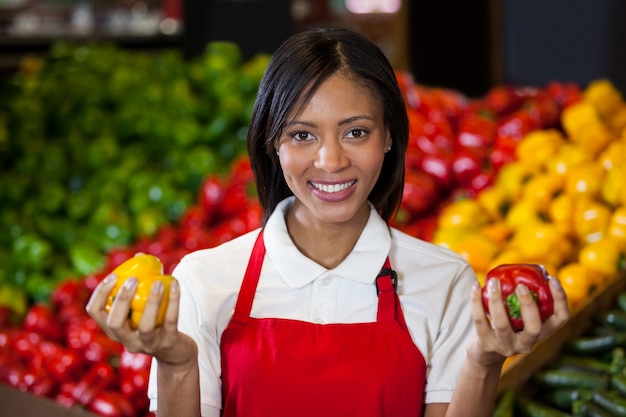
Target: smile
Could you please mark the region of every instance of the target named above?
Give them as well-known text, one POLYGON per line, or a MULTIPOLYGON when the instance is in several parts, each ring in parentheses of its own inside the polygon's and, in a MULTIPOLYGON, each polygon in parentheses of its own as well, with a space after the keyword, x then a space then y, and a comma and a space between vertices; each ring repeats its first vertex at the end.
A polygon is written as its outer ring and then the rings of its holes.
POLYGON ((326 193, 336 193, 347 189, 356 183, 356 180, 348 182, 339 184, 320 184, 312 182, 312 186, 317 189, 326 193))

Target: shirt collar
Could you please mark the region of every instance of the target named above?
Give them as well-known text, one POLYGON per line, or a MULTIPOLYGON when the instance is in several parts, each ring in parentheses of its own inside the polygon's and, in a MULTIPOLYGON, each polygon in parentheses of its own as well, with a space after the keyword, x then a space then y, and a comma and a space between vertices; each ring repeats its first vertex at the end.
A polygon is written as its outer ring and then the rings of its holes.
POLYGON ((301 287, 329 273, 329 272, 340 277, 363 283, 373 283, 389 252, 391 245, 391 238, 387 224, 379 215, 371 204, 369 219, 354 248, 347 258, 334 269, 329 270, 303 255, 296 247, 288 234, 285 219, 286 213, 295 201, 295 197, 291 196, 280 202, 268 220, 265 226, 264 238, 267 254, 278 271, 282 279, 290 286, 296 288, 301 287))

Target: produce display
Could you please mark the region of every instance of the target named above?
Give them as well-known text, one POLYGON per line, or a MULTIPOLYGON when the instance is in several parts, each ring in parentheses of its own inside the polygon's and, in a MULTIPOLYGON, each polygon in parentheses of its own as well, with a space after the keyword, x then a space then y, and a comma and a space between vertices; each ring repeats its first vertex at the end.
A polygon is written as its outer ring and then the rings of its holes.
POLYGON ((626 106, 619 92, 606 80, 599 80, 587 86, 581 100, 566 107, 561 114, 561 128, 540 129, 525 134, 515 148, 515 159, 501 167, 491 187, 482 191, 473 199, 457 199, 443 208, 438 217, 438 226, 432 242, 451 248, 464 256, 472 265, 481 278, 488 269, 500 264, 525 262, 542 264, 552 276, 557 277, 565 289, 572 309, 577 308, 591 292, 617 276, 624 268, 626 249, 626 166, 624 160, 626 153, 626 106))
MULTIPOLYGON (((215 246, 260 226, 262 214, 256 199, 253 178, 245 152, 245 136, 251 105, 268 57, 260 56, 243 63, 236 46, 223 43, 209 44, 205 55, 187 64, 173 52, 148 56, 128 54, 110 46, 55 46, 48 59, 27 57, 19 73, 0 88, 0 172, 3 184, 0 197, 0 381, 26 392, 106 416, 147 416, 147 385, 150 357, 125 351, 123 346, 110 340, 85 313, 85 304, 96 285, 115 268, 128 268, 135 262, 146 266, 160 279, 170 273, 181 257, 193 250, 215 246)), ((564 285, 574 311, 587 296, 623 271, 626 242, 626 110, 621 94, 606 79, 593 82, 583 90, 574 84, 555 82, 543 87, 496 86, 481 98, 469 98, 456 91, 420 85, 404 72, 396 73, 407 104, 411 127, 406 169, 405 192, 393 226, 415 236, 452 249, 468 260, 481 279, 499 264, 540 264, 564 285)), ((136 313, 131 319, 136 325, 141 312, 141 291, 136 313)), ((513 403, 529 400, 518 396, 513 403)))
POLYGON ((493 417, 537 416, 550 417, 568 416, 587 417, 618 417, 626 415, 626 292, 622 292, 617 295, 616 304, 608 310, 595 316, 592 326, 581 335, 567 341, 560 355, 533 375, 527 385, 518 392, 509 389, 501 395, 494 411, 493 417))
POLYGON ((53 287, 68 276, 79 277, 103 268, 106 253, 113 248, 126 247, 140 238, 152 238, 162 225, 176 222, 195 201, 196 191, 208 173, 226 174, 232 160, 245 152, 246 130, 257 87, 269 57, 262 54, 244 62, 236 45, 225 43, 212 43, 207 46, 205 54, 188 63, 176 52, 163 51, 153 55, 144 55, 105 45, 74 46, 65 44, 55 44, 46 60, 36 56, 24 58, 20 71, 0 85, 0 243, 0 304, 9 303, 22 314, 27 304, 47 299, 53 287))

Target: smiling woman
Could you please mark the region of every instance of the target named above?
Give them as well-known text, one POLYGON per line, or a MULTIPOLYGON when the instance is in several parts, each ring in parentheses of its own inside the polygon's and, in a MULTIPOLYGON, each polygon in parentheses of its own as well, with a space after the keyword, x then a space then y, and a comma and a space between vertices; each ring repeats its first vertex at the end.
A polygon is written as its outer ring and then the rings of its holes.
POLYGON ((491 317, 486 316, 475 274, 461 257, 447 249, 407 235, 388 225, 403 197, 405 152, 408 139, 408 122, 405 104, 392 67, 379 48, 360 34, 339 28, 304 31, 291 37, 275 52, 261 83, 248 132, 248 149, 261 205, 265 211, 263 227, 214 248, 196 251, 183 258, 174 271, 164 324, 155 326, 164 286, 153 286, 137 332, 126 323, 134 288, 124 284, 108 313, 104 307, 113 280, 105 280, 94 292, 87 310, 110 336, 124 343, 129 350, 149 353, 155 357, 149 390, 152 409, 158 409, 159 416, 251 417, 276 416, 445 417, 482 417, 490 415, 505 355, 528 351, 535 342, 568 319, 567 300, 558 284, 549 286, 554 300, 554 313, 543 325, 535 301, 525 285, 516 289, 525 330, 512 331, 497 280, 490 283, 487 303, 491 317))

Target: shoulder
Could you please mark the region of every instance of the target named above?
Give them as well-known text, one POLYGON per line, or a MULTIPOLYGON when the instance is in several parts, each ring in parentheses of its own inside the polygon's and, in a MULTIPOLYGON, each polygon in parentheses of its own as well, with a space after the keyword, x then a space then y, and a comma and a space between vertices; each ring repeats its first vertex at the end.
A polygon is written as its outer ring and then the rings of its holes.
POLYGON ((241 259, 245 258, 247 260, 257 237, 261 229, 257 229, 212 248, 197 250, 186 255, 181 259, 181 263, 189 263, 206 262, 215 259, 219 259, 221 263, 235 259, 241 259))
POLYGON ((390 254, 391 261, 398 273, 409 287, 422 288, 437 288, 448 291, 454 287, 471 288, 476 279, 476 274, 466 260, 456 253, 444 247, 418 239, 393 228, 391 229, 392 243, 390 254))
POLYGON ((186 282, 193 287, 201 283, 203 287, 239 287, 253 247, 260 229, 257 229, 215 247, 191 252, 183 257, 172 274, 182 283, 186 282))
POLYGON ((394 228, 391 228, 392 246, 396 251, 403 255, 418 255, 421 262, 450 262, 458 265, 462 267, 468 266, 467 262, 458 254, 447 248, 425 241, 409 235, 394 228))

